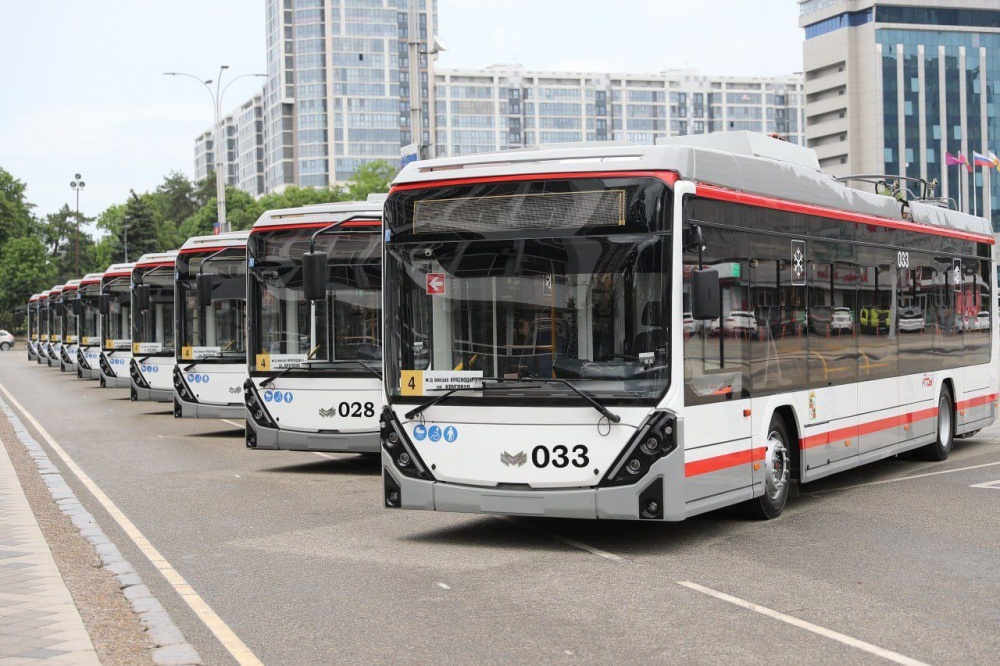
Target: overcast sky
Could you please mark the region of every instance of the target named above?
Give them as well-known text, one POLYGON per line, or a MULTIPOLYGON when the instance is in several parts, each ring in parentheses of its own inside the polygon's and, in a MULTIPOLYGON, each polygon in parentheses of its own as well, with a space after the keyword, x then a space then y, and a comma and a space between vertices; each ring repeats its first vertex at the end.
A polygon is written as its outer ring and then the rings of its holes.
MULTIPOLYGON (((76 202, 69 184, 76 172, 87 182, 80 199, 80 210, 90 216, 126 199, 130 188, 140 193, 154 188, 169 171, 178 170, 193 177, 193 138, 212 124, 213 112, 208 92, 192 79, 162 76, 163 71, 183 71, 214 79, 220 63, 229 65, 231 75, 265 71, 264 0, 0 0, 0 165, 28 184, 28 196, 41 216, 76 202)), ((497 63, 517 63, 536 70, 655 72, 673 68, 691 68, 705 74, 746 75, 780 75, 800 71, 802 30, 797 27, 798 8, 793 0, 440 0, 438 33, 448 48, 437 63, 444 67, 480 67, 497 63)), ((224 112, 232 109, 252 94, 263 79, 246 78, 233 84, 224 99, 224 112)))

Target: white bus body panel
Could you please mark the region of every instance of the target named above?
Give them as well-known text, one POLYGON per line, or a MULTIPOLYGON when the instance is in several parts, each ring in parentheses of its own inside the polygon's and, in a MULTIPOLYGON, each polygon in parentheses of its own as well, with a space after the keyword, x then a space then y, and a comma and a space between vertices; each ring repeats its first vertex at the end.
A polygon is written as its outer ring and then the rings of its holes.
POLYGON ((253 377, 253 384, 264 407, 278 425, 277 429, 267 428, 255 423, 250 414, 246 413, 247 421, 257 433, 257 449, 276 449, 338 452, 343 451, 374 453, 379 452, 379 415, 382 409, 382 385, 380 380, 373 376, 353 378, 281 378, 266 387, 260 387, 268 378, 253 377), (345 403, 351 406, 349 413, 355 413, 354 403, 360 404, 360 416, 343 417, 339 411, 340 405, 345 403), (371 411, 366 410, 367 403, 371 403, 371 411))
POLYGON ((133 381, 131 385, 133 389, 133 399, 139 401, 172 402, 173 398, 173 389, 172 376, 175 360, 172 356, 168 357, 144 357, 140 355, 138 358, 133 357, 131 363, 132 367, 136 368, 150 388, 141 388, 133 381))
POLYGON ((221 364, 217 363, 196 364, 189 370, 184 370, 191 362, 177 362, 176 370, 198 402, 194 403, 183 401, 174 390, 175 410, 180 408, 180 413, 175 415, 187 418, 240 418, 244 415, 243 394, 243 383, 247 377, 246 362, 221 364))

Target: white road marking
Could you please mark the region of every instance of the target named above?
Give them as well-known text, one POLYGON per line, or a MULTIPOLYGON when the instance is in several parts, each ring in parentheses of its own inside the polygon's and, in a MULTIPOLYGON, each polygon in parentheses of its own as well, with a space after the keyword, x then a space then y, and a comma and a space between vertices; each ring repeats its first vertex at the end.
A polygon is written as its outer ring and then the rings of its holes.
POLYGON ((510 516, 496 516, 497 518, 508 521, 520 528, 528 530, 545 537, 562 543, 605 559, 618 562, 626 561, 624 558, 581 542, 570 539, 515 520, 510 516))
POLYGON ((690 589, 744 608, 786 623, 896 663, 908 666, 928 666, 924 663, 893 651, 882 648, 866 642, 785 614, 780 612, 709 588, 689 581, 678 581, 677 583, 690 589))
POLYGON ((905 481, 922 478, 971 470, 1000 465, 1000 461, 987 463, 971 466, 919 474, 877 481, 836 488, 836 490, 845 490, 860 487, 872 486, 905 481))
POLYGON ((452 588, 445 583, 439 582, 436 584, 441 588, 445 590, 449 590, 452 588))
POLYGON ((974 484, 969 487, 971 488, 979 488, 996 489, 1000 490, 1000 480, 995 480, 997 481, 986 482, 978 484, 974 484))
POLYGON ((6 387, 0 384, 0 389, 9 401, 41 435, 53 451, 76 477, 85 486, 132 541, 208 628, 238 663, 242 665, 262 665, 262 663, 242 641, 159 552, 103 491, 97 485, 72 459, 23 405, 18 402, 6 387))
POLYGON ((245 423, 237 423, 227 419, 219 419, 222 421, 235 427, 239 428, 243 428, 245 427, 245 423))

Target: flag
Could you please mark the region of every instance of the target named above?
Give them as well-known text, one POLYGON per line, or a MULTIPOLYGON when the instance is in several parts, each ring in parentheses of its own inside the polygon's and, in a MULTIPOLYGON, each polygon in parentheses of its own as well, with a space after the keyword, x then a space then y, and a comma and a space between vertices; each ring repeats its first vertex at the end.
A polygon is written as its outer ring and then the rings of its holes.
POLYGON ((989 157, 993 166, 996 167, 999 172, 1000 170, 1000 158, 996 157, 998 156, 991 151, 988 153, 988 157, 989 157))
POLYGON ((965 156, 959 153, 958 158, 961 164, 965 165, 966 168, 969 173, 972 173, 974 167, 970 163, 965 156))
POLYGON ((945 164, 948 166, 958 165, 964 163, 964 158, 961 157, 961 155, 958 157, 953 156, 947 152, 945 154, 945 164))
POLYGON ((989 157, 978 152, 974 151, 973 154, 973 164, 976 166, 993 166, 994 164, 993 160, 989 157))
POLYGON ((221 225, 219 222, 215 222, 213 226, 213 235, 219 235, 221 231, 221 225))

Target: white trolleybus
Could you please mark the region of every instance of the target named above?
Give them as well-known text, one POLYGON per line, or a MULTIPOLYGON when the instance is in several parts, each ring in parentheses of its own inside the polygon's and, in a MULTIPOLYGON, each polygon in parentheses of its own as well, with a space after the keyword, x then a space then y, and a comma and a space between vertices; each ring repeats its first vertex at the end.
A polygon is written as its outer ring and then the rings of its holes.
POLYGON ((135 263, 120 263, 111 265, 102 275, 99 302, 99 311, 101 315, 100 327, 102 339, 102 345, 99 359, 100 381, 101 387, 116 388, 131 388, 129 373, 131 354, 131 273, 135 263))
POLYGON ((815 152, 760 135, 733 133, 650 147, 592 145, 410 163, 396 178, 385 207, 384 283, 386 408, 381 416, 384 501, 388 507, 582 518, 677 520, 737 502, 761 518, 781 513, 793 481, 807 482, 914 448, 937 460, 946 458, 955 439, 991 424, 997 408, 996 273, 991 259, 992 231, 985 219, 849 188, 819 171, 815 152), (975 332, 957 325, 959 315, 984 314, 993 324, 975 332))
POLYGON ((58 310, 61 321, 62 335, 59 353, 60 370, 64 372, 77 372, 78 329, 77 300, 79 287, 81 280, 77 279, 68 281, 64 286, 57 303, 58 310))
POLYGON ((131 328, 132 356, 129 369, 131 379, 130 396, 133 401, 172 402, 174 397, 173 381, 175 321, 174 297, 175 275, 175 266, 178 251, 144 254, 134 265, 131 278, 132 292, 131 328))
POLYGON ((27 327, 28 333, 27 346, 27 355, 29 361, 38 361, 39 333, 39 301, 42 294, 33 294, 29 300, 27 308, 27 327))
POLYGON ((189 238, 181 248, 176 261, 175 288, 177 323, 173 388, 174 415, 178 417, 201 418, 240 418, 244 416, 243 383, 246 378, 246 245, 249 232, 241 231, 224 234, 189 238))
POLYGON ((49 297, 51 294, 51 290, 45 290, 40 294, 37 302, 38 324, 38 343, 36 347, 37 352, 36 361, 40 364, 48 364, 49 358, 49 334, 51 326, 51 313, 49 307, 49 297))
POLYGON ((94 380, 100 379, 100 357, 102 342, 100 307, 101 283, 104 272, 86 274, 80 281, 77 299, 74 303, 78 323, 77 373, 78 378, 94 380))
POLYGON ((49 332, 47 350, 47 366, 56 367, 61 365, 61 354, 64 320, 61 309, 62 303, 61 298, 65 285, 58 285, 51 289, 47 300, 49 327, 49 332))
POLYGON ((249 378, 245 385, 246 419, 245 439, 248 448, 373 453, 379 452, 378 414, 381 408, 381 221, 384 194, 365 202, 344 202, 265 212, 252 228, 248 249, 248 333, 251 351, 248 360, 249 378))

